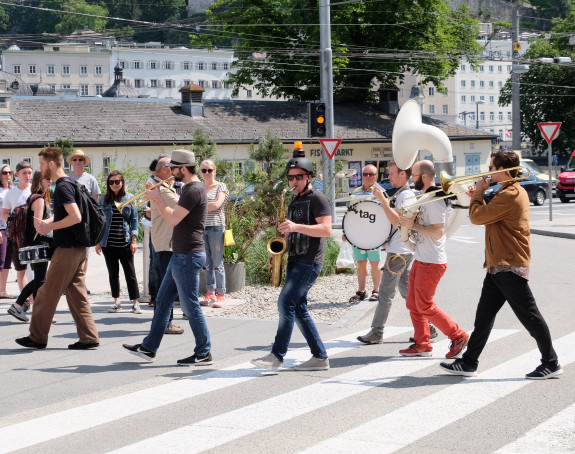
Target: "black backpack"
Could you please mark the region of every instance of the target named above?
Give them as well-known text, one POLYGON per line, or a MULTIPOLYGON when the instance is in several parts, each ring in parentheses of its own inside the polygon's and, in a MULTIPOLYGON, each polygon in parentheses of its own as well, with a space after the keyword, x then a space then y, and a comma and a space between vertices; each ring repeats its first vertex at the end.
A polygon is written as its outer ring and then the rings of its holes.
POLYGON ((79 223, 72 226, 76 239, 80 246, 91 247, 99 244, 104 234, 106 222, 106 217, 102 209, 90 194, 85 186, 69 179, 71 184, 75 187, 75 193, 76 203, 83 218, 79 223))

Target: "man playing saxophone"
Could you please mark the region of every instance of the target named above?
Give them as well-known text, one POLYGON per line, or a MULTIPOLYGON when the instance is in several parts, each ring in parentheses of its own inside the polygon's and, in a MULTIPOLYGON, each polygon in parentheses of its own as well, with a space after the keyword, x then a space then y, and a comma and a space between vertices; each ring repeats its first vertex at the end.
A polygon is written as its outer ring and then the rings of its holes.
POLYGON ((274 370, 280 368, 288 349, 294 325, 296 321, 311 350, 313 356, 307 361, 294 367, 294 369, 304 371, 329 369, 329 361, 326 350, 315 325, 307 309, 307 295, 320 273, 322 268, 326 238, 331 235, 332 220, 329 199, 322 193, 312 188, 311 181, 313 174, 313 167, 311 161, 305 157, 301 142, 295 142, 293 157, 287 164, 286 168, 289 185, 295 194, 289 206, 287 219, 278 226, 278 230, 287 240, 288 261, 284 286, 278 299, 279 321, 275 340, 270 353, 262 358, 252 360, 252 364, 261 368, 274 370))

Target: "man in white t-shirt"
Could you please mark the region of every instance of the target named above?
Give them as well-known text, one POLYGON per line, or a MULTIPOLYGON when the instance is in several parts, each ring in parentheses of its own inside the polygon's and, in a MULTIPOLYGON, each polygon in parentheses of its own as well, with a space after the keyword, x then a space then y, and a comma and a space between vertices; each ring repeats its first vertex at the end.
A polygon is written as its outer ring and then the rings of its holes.
MULTIPOLYGON (((402 216, 399 221, 402 229, 407 229, 414 233, 416 239, 414 261, 410 273, 406 305, 410 313, 414 329, 414 342, 409 348, 400 350, 400 354, 404 356, 420 356, 427 357, 432 356, 432 347, 430 341, 430 331, 428 322, 432 323, 451 340, 450 351, 446 354, 446 358, 453 358, 459 356, 467 345, 469 335, 463 330, 440 309, 433 300, 437 286, 447 267, 447 260, 445 250, 446 235, 445 227, 447 208, 444 199, 420 205, 421 215, 417 223, 414 223, 415 216, 411 217, 402 216)), ((424 193, 434 191, 435 170, 432 162, 425 160, 414 163, 412 174, 415 189, 424 193)))
MULTIPOLYGON (((33 170, 29 162, 23 161, 17 164, 15 177, 18 179, 18 184, 10 189, 6 194, 4 198, 1 217, 5 223, 8 219, 9 215, 13 212, 15 208, 26 204, 31 192, 31 182, 33 175, 33 170)), ((11 247, 12 257, 12 261, 17 272, 17 280, 20 291, 22 291, 23 287, 28 283, 25 275, 27 266, 28 265, 20 263, 18 251, 19 245, 14 241, 9 240, 9 247, 11 247)))

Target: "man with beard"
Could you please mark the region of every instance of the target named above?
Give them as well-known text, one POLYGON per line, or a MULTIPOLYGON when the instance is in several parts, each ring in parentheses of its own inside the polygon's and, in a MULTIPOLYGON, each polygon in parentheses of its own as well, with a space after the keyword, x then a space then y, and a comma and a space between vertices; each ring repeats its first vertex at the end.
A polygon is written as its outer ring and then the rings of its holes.
POLYGON ((153 209, 158 209, 163 219, 173 228, 172 241, 173 253, 169 261, 165 276, 158 291, 155 310, 150 331, 142 343, 133 345, 123 344, 125 349, 149 362, 153 361, 169 322, 170 315, 175 299, 179 296, 184 312, 188 316, 191 329, 196 343, 193 355, 177 361, 179 365, 207 366, 212 364, 210 337, 206 321, 198 300, 199 286, 199 274, 206 260, 203 237, 208 202, 205 187, 196 174, 197 165, 194 153, 186 150, 174 150, 170 162, 164 165, 170 169, 175 180, 184 183, 181 195, 176 205, 172 208, 166 204, 157 187, 147 193, 147 198, 151 200, 153 209))
MULTIPOLYGON (((414 342, 410 347, 399 352, 403 356, 420 356, 427 357, 432 356, 432 347, 430 341, 430 332, 428 322, 430 322, 451 339, 451 347, 445 358, 454 358, 461 354, 466 346, 470 336, 454 322, 439 308, 433 300, 437 286, 447 267, 447 260, 445 250, 446 234, 445 236, 446 204, 441 200, 420 205, 421 215, 417 223, 414 222, 415 217, 408 218, 404 216, 400 219, 401 227, 415 233, 416 241, 413 266, 410 272, 406 305, 410 313, 414 330, 414 342)), ((412 174, 415 189, 425 193, 437 189, 433 186, 435 179, 435 171, 432 161, 423 160, 414 164, 412 174)))
POLYGON ((54 194, 54 216, 39 223, 36 227, 38 234, 45 235, 53 231, 53 244, 55 248, 46 277, 46 282, 38 291, 34 304, 29 336, 16 339, 17 344, 27 348, 42 349, 47 346, 48 337, 54 314, 61 296, 64 292, 70 311, 76 324, 79 341, 67 347, 73 350, 83 350, 94 349, 99 346, 99 337, 93 318, 85 286, 86 260, 86 248, 79 245, 76 239, 73 226, 82 220, 82 215, 76 203, 76 188, 62 168, 63 158, 61 151, 53 147, 48 147, 41 150, 39 154, 40 168, 45 178, 49 178, 56 183, 54 194))

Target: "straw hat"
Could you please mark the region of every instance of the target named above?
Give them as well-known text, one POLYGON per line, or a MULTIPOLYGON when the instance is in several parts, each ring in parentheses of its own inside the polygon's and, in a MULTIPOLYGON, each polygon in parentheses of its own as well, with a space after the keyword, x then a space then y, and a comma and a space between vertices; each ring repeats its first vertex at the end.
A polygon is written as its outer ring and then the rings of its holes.
POLYGON ((90 160, 89 156, 85 155, 82 149, 75 149, 73 153, 66 158, 66 162, 71 165, 72 163, 72 159, 76 157, 80 157, 84 159, 85 161, 85 165, 89 165, 90 164, 90 160))

